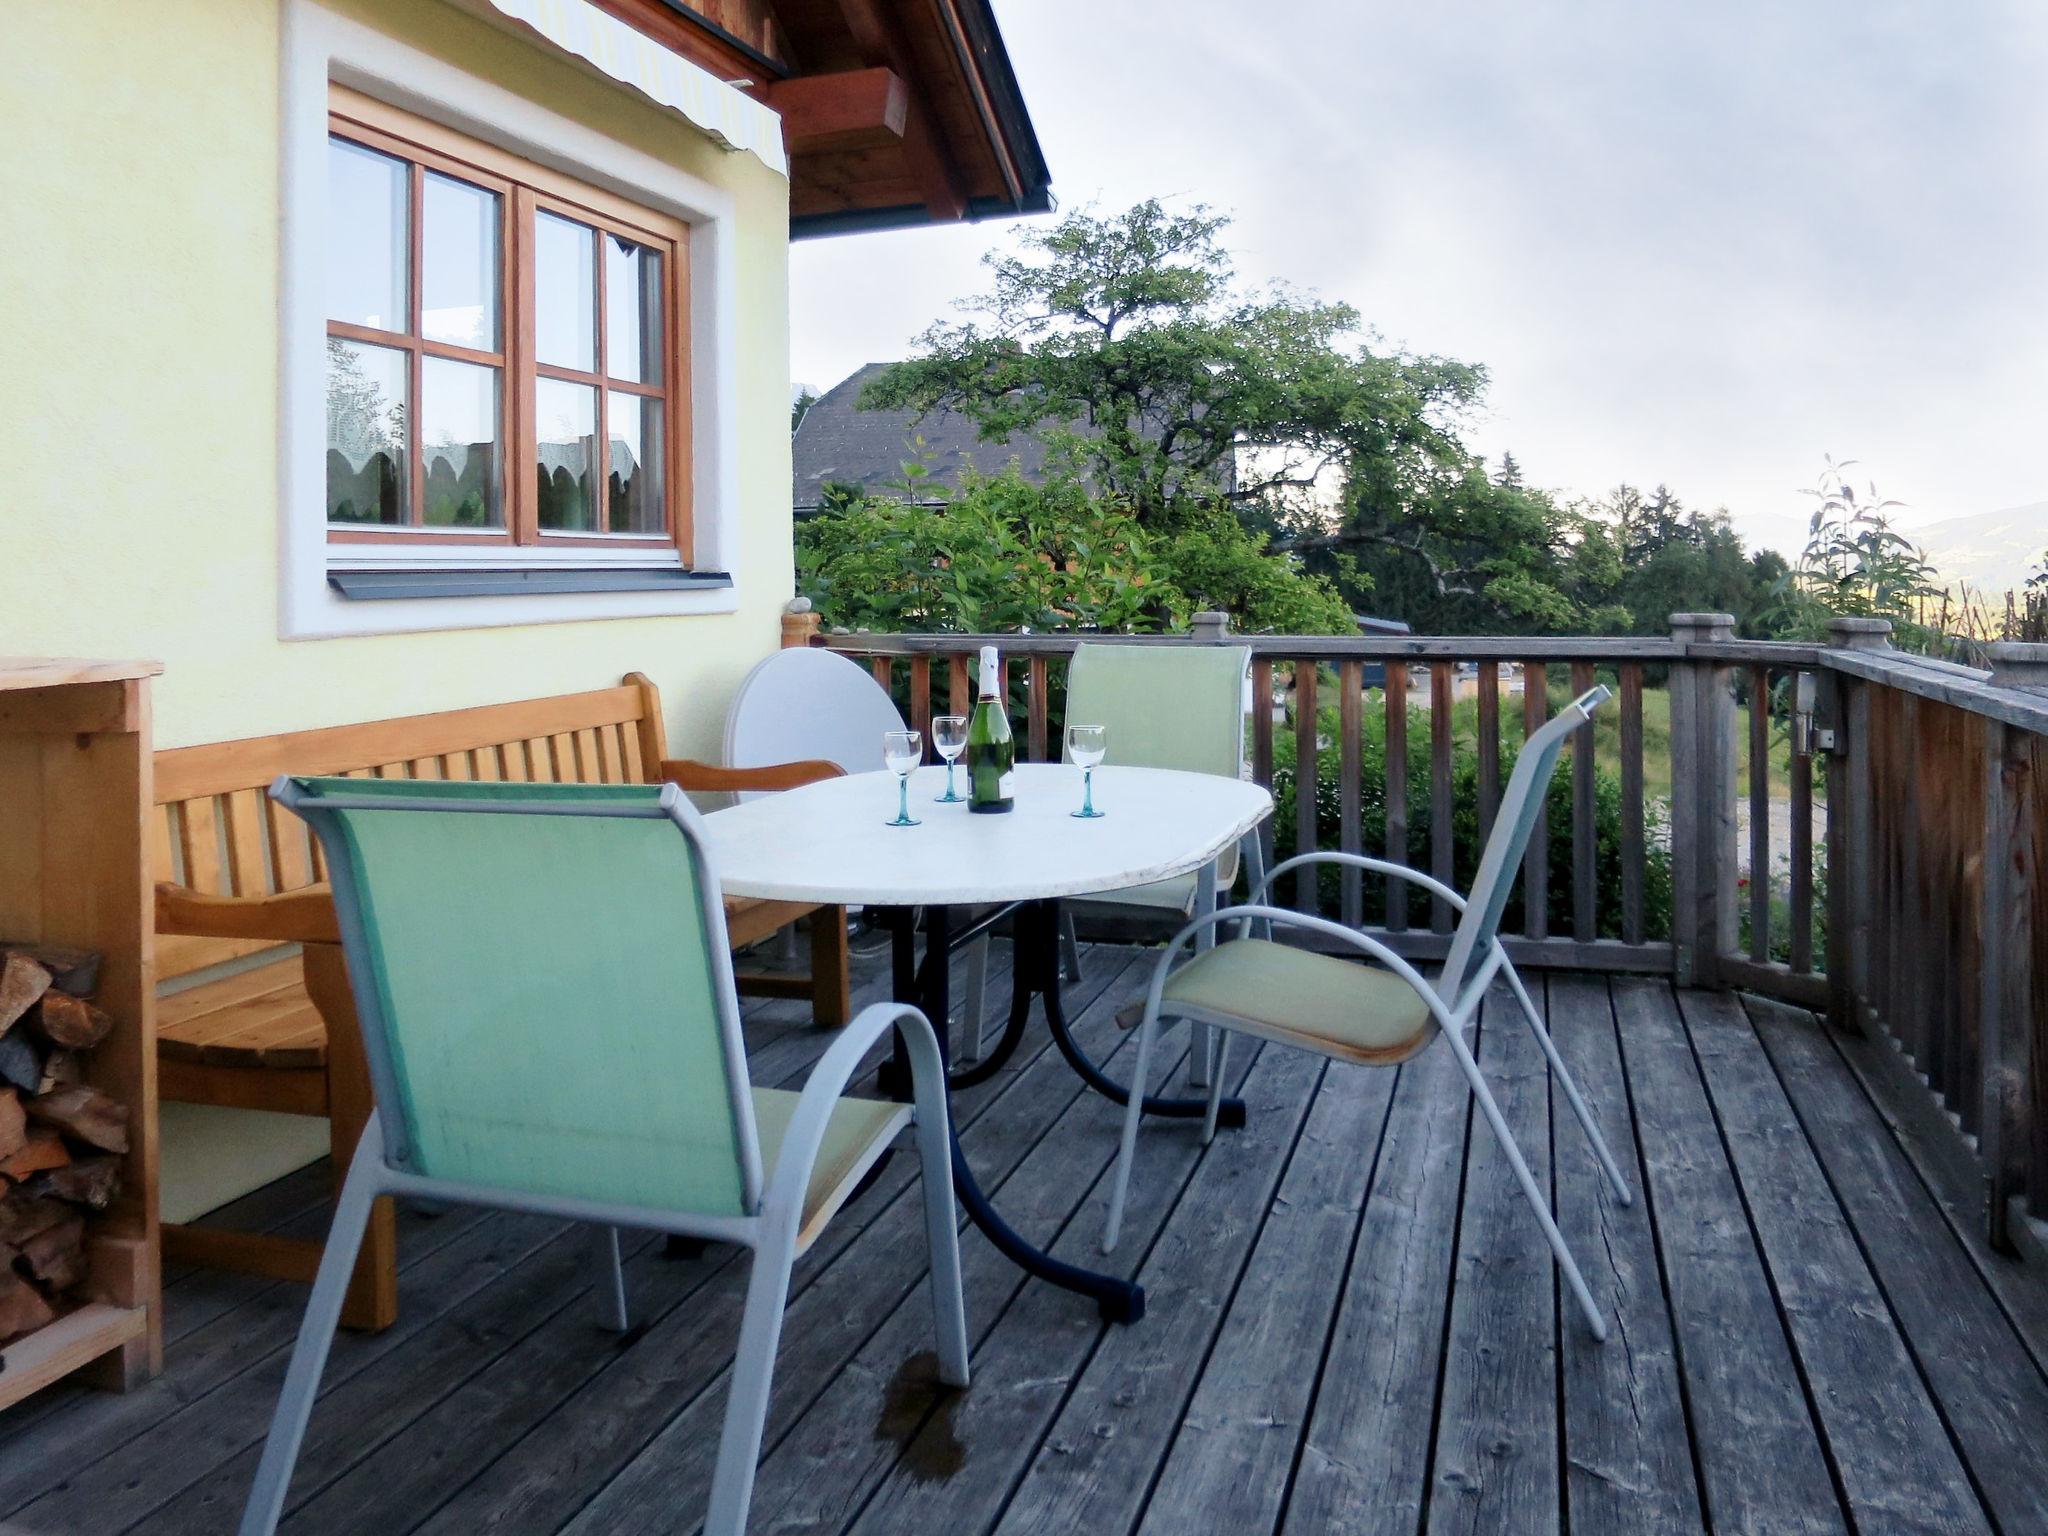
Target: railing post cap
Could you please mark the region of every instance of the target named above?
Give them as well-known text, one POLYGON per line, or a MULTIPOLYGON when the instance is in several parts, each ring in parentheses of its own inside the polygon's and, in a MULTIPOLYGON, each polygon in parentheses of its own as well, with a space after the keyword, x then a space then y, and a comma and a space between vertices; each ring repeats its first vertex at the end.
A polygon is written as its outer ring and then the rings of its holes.
POLYGON ((2002 641, 1993 643, 1986 648, 1991 672, 1990 681, 1993 686, 2048 691, 2048 643, 2032 642, 2002 641))
POLYGON ((1891 621, 1882 618, 1863 616, 1837 616, 1829 620, 1830 644, 1837 647, 1855 650, 1885 650, 1890 648, 1889 638, 1893 627, 1891 621))
POLYGON ((1221 640, 1230 634, 1229 614, 1221 611, 1205 610, 1194 614, 1191 619, 1189 633, 1192 638, 1208 641, 1221 640))
POLYGON ((784 611, 792 615, 805 614, 811 612, 814 606, 811 600, 806 596, 799 594, 791 598, 785 605, 784 611))
POLYGON ((1721 612, 1689 612, 1671 614, 1668 619, 1675 636, 1684 632, 1703 631, 1731 631, 1736 621, 1734 615, 1721 612))

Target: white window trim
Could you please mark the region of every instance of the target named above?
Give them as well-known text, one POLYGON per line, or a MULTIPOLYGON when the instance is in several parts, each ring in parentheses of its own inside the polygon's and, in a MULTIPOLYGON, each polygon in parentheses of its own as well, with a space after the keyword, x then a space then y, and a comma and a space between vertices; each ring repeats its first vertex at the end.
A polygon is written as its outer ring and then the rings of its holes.
POLYGON ((282 67, 279 497, 280 635, 289 639, 736 611, 740 579, 735 211, 730 195, 709 183, 307 0, 286 0, 282 67), (325 515, 325 197, 330 81, 335 81, 686 222, 691 228, 691 295, 692 569, 729 573, 730 586, 679 591, 348 600, 327 584, 329 569, 449 568, 498 569, 677 566, 676 553, 578 548, 411 549, 399 544, 330 546, 325 515))

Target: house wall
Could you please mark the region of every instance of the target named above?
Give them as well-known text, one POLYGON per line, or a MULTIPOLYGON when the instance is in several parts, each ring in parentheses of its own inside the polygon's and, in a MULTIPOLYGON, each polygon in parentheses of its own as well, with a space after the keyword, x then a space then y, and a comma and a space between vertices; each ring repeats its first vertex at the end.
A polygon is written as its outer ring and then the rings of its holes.
POLYGON ((712 183, 734 199, 738 237, 736 272, 740 579, 738 612, 296 641, 279 639, 279 160, 281 0, 71 0, 11 8, 0 78, 0 231, 0 653, 156 657, 167 666, 156 692, 157 743, 172 746, 604 686, 638 668, 660 683, 677 751, 714 753, 730 688, 778 639, 778 613, 790 594, 786 182, 748 155, 724 152, 682 121, 525 40, 434 0, 332 0, 328 6, 712 183))

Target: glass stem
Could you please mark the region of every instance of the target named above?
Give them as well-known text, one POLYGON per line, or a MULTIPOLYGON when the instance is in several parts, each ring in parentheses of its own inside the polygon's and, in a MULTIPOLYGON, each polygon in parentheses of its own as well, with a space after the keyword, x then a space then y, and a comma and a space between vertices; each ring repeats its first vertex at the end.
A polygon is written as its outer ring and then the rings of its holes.
POLYGON ((1092 796, 1092 767, 1084 769, 1084 804, 1083 811, 1085 815, 1093 815, 1092 796))
POLYGON ((954 779, 954 759, 947 758, 946 798, 950 800, 955 798, 954 779))
POLYGON ((907 804, 907 795, 908 775, 900 775, 899 780, 899 808, 898 821, 908 821, 907 804))

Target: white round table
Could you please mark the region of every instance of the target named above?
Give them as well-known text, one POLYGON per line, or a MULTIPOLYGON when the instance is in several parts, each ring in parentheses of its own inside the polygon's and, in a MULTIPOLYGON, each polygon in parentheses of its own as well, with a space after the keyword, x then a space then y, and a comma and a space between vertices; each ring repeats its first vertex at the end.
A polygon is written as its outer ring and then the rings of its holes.
MULTIPOLYGON (((1097 820, 1074 817, 1082 796, 1081 770, 1064 764, 1026 764, 1016 767, 1015 808, 1007 814, 973 815, 965 804, 935 803, 946 779, 943 766, 923 767, 913 772, 908 803, 919 827, 889 827, 899 799, 893 774, 869 773, 833 779, 757 799, 706 817, 710 845, 724 889, 732 896, 882 906, 965 906, 1096 894, 1166 879, 1211 865, 1271 812, 1271 796, 1258 785, 1212 775, 1109 765, 1094 770, 1097 820)), ((955 776, 964 794, 965 772, 955 776)))
MULTIPOLYGON (((899 797, 893 774, 867 773, 823 781, 720 810, 705 818, 708 847, 727 895, 878 908, 893 934, 895 998, 922 1007, 946 1052, 950 949, 1011 913, 1016 941, 1011 1018, 994 1050, 964 1073, 948 1073, 954 1087, 980 1081, 1001 1068, 1020 1044, 1034 996, 1040 1001, 1056 1046, 1088 1085, 1120 1105, 1129 1098, 1075 1043, 1064 1016, 1059 987, 1059 899, 1104 893, 1198 872, 1198 911, 1214 903, 1216 862, 1272 812, 1271 795, 1261 786, 1211 775, 1109 765, 1094 770, 1097 819, 1076 818, 1082 795, 1082 772, 1064 764, 1019 764, 1011 813, 977 816, 963 803, 937 803, 946 779, 944 767, 921 767, 912 776, 907 803, 919 826, 890 826, 899 797), (957 937, 952 932, 953 908, 994 906, 957 937), (915 908, 924 910, 925 951, 921 964, 915 953, 915 908)), ((1143 1289, 1128 1280, 1071 1266, 1023 1239, 994 1211, 967 1164, 954 1131, 955 1191, 969 1216, 1007 1257, 1031 1274, 1093 1298, 1106 1318, 1130 1323, 1143 1315, 1143 1289)), ((1146 1112, 1191 1117, 1204 1112, 1204 1100, 1147 1097, 1146 1112)), ((908 1070, 900 1047, 888 1083, 907 1097, 908 1070)), ((1219 1124, 1243 1124, 1243 1104, 1225 1099, 1219 1124)))

